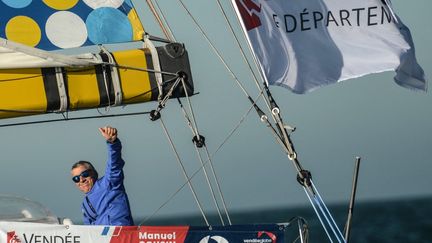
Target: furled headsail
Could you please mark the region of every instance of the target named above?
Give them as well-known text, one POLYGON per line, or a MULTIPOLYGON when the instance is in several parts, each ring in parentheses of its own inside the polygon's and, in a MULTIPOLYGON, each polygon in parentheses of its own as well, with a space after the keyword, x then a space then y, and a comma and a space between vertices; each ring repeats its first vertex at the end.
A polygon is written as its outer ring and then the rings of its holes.
POLYGON ((52 0, 34 1, 1 1, 0 50, 0 118, 84 109, 154 101, 162 98, 173 88, 171 98, 193 94, 193 85, 187 51, 181 43, 170 43, 156 47, 148 38, 144 38, 144 30, 131 2, 127 0, 88 0, 56 1, 52 0), (144 44, 142 49, 120 51, 111 53, 103 49, 99 54, 84 54, 71 56, 50 52, 52 50, 98 44, 106 44, 128 42, 142 39, 144 44), (174 88, 174 82, 180 78, 184 80, 184 88, 182 81, 174 88))

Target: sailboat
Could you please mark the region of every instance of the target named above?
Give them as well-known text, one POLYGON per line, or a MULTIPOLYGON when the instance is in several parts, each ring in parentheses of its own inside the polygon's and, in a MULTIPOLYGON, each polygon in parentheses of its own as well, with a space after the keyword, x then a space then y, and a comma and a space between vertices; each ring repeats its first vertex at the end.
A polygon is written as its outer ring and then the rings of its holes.
MULTIPOLYGON (((193 74, 193 67, 190 63, 186 44, 177 43, 158 4, 148 0, 147 4, 162 29, 164 37, 156 37, 145 32, 139 19, 132 1, 75 1, 67 2, 51 1, 3 1, 4 7, 21 14, 14 17, 7 15, 1 17, 6 19, 1 47, 3 57, 0 76, 0 118, 8 118, 49 113, 59 113, 62 117, 53 121, 95 118, 91 117, 69 118, 69 112, 85 109, 97 109, 153 101, 157 101, 155 108, 149 112, 122 114, 128 116, 148 113, 152 121, 160 121, 163 129, 167 131, 162 118, 168 100, 176 97, 192 132, 192 140, 197 149, 207 155, 196 172, 189 175, 184 168, 168 133, 167 137, 178 161, 185 179, 183 187, 188 185, 207 226, 128 226, 124 227, 108 226, 54 225, 22 223, 0 222, 0 239, 10 242, 201 242, 284 242, 286 229, 293 226, 299 231, 298 239, 302 242, 307 242, 307 224, 301 217, 292 222, 264 225, 232 225, 212 165, 211 157, 206 149, 205 139, 198 129, 191 104, 191 96, 196 95, 193 74), (209 186, 213 196, 221 195, 220 199, 214 201, 221 219, 221 226, 214 225, 207 220, 194 191, 192 177, 201 171, 206 173, 209 182, 213 175, 215 186, 209 186), (47 52, 64 48, 77 48, 89 45, 98 45, 99 52, 95 54, 66 55, 61 52, 47 52), (135 50, 108 51, 105 44, 142 41, 142 48, 135 50), (32 31, 31 35, 23 33, 23 28, 32 31), (183 106, 181 99, 185 100, 187 109, 183 106)), ((299 75, 287 71, 287 76, 273 75, 281 59, 275 58, 268 59, 268 54, 276 55, 273 44, 258 47, 254 46, 269 30, 260 28, 265 17, 272 16, 273 23, 283 25, 282 32, 293 32, 298 25, 301 31, 311 30, 314 25, 306 26, 306 22, 323 25, 347 23, 347 15, 340 15, 339 21, 329 12, 338 1, 326 1, 326 6, 314 12, 316 18, 306 21, 301 14, 299 22, 292 13, 275 12, 265 16, 266 11, 282 10, 287 8, 282 2, 273 7, 271 1, 243 0, 233 0, 231 6, 239 20, 249 47, 254 50, 251 57, 263 79, 258 97, 252 97, 239 82, 240 88, 250 103, 250 110, 255 110, 264 124, 268 127, 294 167, 297 179, 310 201, 330 241, 346 242, 348 237, 344 236, 331 215, 312 180, 311 173, 301 165, 290 136, 295 128, 284 123, 278 106, 268 86, 274 84, 286 87, 297 93, 304 93, 323 85, 372 72, 368 69, 347 72, 329 73, 330 77, 339 76, 335 81, 325 78, 324 83, 303 84, 299 75), (270 112, 268 116, 257 104, 263 95, 270 112), (328 13, 325 24, 324 17, 323 13, 328 13), (275 120, 273 125, 270 120, 271 116, 275 120)), ((401 71, 414 66, 415 71, 402 73, 397 80, 400 85, 418 89, 425 89, 426 85, 421 71, 418 75, 407 75, 419 71, 414 63, 411 67, 408 63, 401 71)), ((375 4, 367 9, 375 15, 375 9, 382 11, 382 21, 395 22, 399 20, 392 11, 388 1, 367 1, 363 4, 375 4)), ((345 60, 339 49, 320 49, 336 60, 345 60)), ((228 64, 197 22, 197 27, 224 64, 228 64)), ((283 66, 299 65, 298 72, 302 72, 301 63, 293 63, 294 59, 289 59, 283 66)), ((286 49, 278 49, 288 53, 298 52, 298 47, 293 45, 286 49)), ((392 62, 380 68, 379 72, 395 68, 392 62)), ((306 9, 304 5, 291 8, 300 14, 306 9)), ((7 124, 18 125, 51 121, 32 121, 7 124)), ((337 61, 322 69, 343 65, 337 61)), ((410 40, 405 40, 403 47, 409 50, 410 40)), ((322 36, 331 36, 326 27, 325 32, 322 36)), ((238 81, 234 73, 228 68, 234 79, 238 81)), ((187 9, 181 0, 179 4, 187 9)), ((229 30, 236 32, 230 25, 229 30)))

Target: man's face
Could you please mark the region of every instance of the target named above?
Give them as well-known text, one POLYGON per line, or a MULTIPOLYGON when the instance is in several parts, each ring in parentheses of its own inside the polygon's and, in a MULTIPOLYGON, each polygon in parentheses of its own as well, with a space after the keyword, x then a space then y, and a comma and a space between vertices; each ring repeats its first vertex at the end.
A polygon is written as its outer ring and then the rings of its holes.
POLYGON ((75 184, 79 190, 85 193, 89 192, 92 188, 94 184, 94 179, 92 178, 93 174, 92 170, 87 178, 81 175, 84 171, 88 170, 88 167, 84 165, 79 165, 79 166, 71 170, 71 173, 72 177, 77 176, 80 178, 79 182, 76 182, 75 184))

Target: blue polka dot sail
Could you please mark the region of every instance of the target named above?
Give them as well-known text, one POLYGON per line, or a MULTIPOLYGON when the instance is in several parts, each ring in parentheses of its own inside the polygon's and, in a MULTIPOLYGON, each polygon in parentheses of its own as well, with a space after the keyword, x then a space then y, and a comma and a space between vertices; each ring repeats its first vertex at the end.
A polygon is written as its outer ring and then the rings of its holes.
POLYGON ((19 43, 45 50, 53 50, 78 47, 99 44, 119 43, 140 40, 144 32, 142 25, 130 0, 16 0, 0 0, 0 37, 19 43))

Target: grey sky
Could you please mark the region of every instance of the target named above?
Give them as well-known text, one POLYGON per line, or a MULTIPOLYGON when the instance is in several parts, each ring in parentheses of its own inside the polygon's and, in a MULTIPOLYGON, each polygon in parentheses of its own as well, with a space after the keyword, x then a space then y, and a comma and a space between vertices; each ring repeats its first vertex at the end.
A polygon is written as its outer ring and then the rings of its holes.
MULTIPOLYGON (((405 197, 432 196, 431 184, 432 132, 432 97, 430 93, 414 92, 397 86, 393 81, 394 71, 351 80, 323 88, 306 95, 296 95, 283 88, 272 87, 272 91, 280 106, 286 123, 296 126, 297 130, 292 136, 300 160, 305 168, 311 171, 321 194, 327 202, 347 201, 350 193, 354 160, 355 156, 361 156, 362 160, 357 197, 361 200, 380 200, 405 197)), ((41 202, 61 217, 69 217, 77 221, 81 219, 80 206, 82 195, 73 185, 69 173, 71 163, 83 159, 92 161, 102 173, 106 158, 105 144, 97 128, 109 124, 118 128, 124 147, 126 182, 134 216, 149 216, 185 182, 159 122, 151 122, 147 116, 65 122, 4 128, 0 129, 2 154, 0 176, 1 193, 18 195, 41 202)), ((308 204, 306 196, 296 181, 293 167, 273 138, 271 133, 252 112, 234 135, 213 158, 229 210, 239 210, 308 204)), ((211 154, 250 107, 248 101, 204 41, 182 10, 172 10, 179 4, 171 0, 159 1, 162 8, 174 7, 166 12, 179 42, 184 42, 189 52, 197 94, 192 100, 201 133, 205 136, 211 154)), ((430 13, 432 2, 428 0, 392 0, 396 12, 410 29, 415 43, 417 58, 429 79, 432 75, 430 13)), ((201 20, 242 81, 255 98, 257 93, 224 24, 214 1, 186 1, 198 20, 201 20)), ((195 171, 200 165, 191 142, 192 136, 176 100, 171 100, 162 115, 189 173, 195 171)), ((189 189, 186 187, 160 211, 160 215, 187 213, 198 213, 189 189)), ((199 175, 193 181, 205 209, 214 210, 203 176, 199 175)), ((156 108, 156 102, 113 109, 109 113, 147 111, 156 108)), ((140 3, 138 7, 145 22, 150 21, 151 17, 144 17, 144 4, 140 3)), ((96 110, 71 114, 74 116, 98 114, 96 110)), ((149 24, 146 31, 157 34, 154 25, 149 24)), ((25 119, 39 119, 44 117, 33 117, 25 119)))

